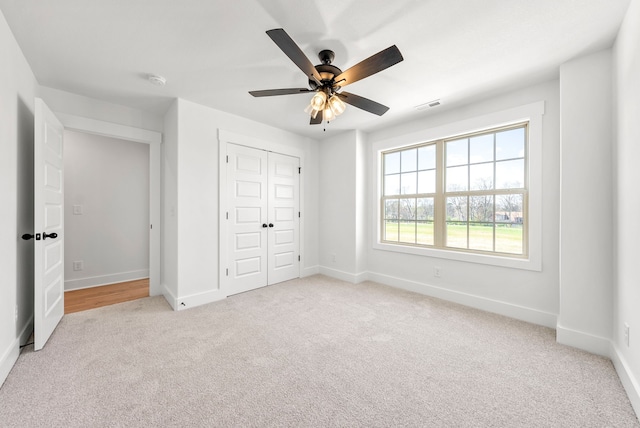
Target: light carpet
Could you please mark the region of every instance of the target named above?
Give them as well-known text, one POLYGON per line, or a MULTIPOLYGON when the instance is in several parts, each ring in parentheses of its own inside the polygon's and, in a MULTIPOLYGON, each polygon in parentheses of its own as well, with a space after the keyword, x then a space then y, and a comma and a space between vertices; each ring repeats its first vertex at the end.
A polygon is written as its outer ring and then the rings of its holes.
POLYGON ((369 282, 355 285, 322 276, 313 276, 267 287, 194 308, 174 313, 162 297, 153 297, 65 316, 44 349, 36 353, 27 346, 0 391, 0 427, 95 427, 180 426, 253 427, 285 426, 296 427, 375 427, 400 426, 427 427, 640 427, 610 360, 555 343, 554 330, 369 282))

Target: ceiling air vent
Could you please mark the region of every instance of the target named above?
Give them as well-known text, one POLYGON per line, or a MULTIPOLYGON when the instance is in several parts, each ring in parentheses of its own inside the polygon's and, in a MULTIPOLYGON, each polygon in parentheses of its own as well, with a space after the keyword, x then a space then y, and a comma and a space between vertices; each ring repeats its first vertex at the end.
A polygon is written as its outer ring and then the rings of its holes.
POLYGON ((419 111, 426 110, 427 108, 431 108, 441 105, 440 100, 435 100, 416 106, 415 105, 415 109, 419 111))

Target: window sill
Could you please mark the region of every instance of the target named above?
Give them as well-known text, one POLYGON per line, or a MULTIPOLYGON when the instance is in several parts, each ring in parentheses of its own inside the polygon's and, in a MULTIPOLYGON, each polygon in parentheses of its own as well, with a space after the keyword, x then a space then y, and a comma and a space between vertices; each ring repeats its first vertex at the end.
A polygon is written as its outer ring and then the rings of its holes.
POLYGON ((536 271, 541 271, 541 261, 533 258, 514 258, 495 255, 460 252, 459 251, 430 248, 425 248, 377 242, 373 244, 373 248, 377 250, 417 255, 420 256, 431 257, 473 263, 517 269, 536 271))

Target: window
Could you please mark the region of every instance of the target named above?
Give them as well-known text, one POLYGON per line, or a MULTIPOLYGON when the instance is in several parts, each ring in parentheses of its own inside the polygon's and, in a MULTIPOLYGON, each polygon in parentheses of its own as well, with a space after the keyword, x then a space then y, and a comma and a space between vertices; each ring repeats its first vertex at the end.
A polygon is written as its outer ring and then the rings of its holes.
POLYGON ((528 181, 528 121, 517 124, 381 152, 382 187, 380 205, 380 242, 387 244, 431 248, 453 251, 494 255, 516 258, 528 257, 528 181))

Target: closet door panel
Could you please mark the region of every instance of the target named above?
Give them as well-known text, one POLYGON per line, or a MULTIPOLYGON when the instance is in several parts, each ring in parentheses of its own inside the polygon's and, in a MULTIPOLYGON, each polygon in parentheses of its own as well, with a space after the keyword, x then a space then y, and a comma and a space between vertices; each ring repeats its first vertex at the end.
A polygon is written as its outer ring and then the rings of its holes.
POLYGON ((263 227, 267 222, 267 215, 268 193, 267 188, 268 166, 268 156, 266 152, 229 143, 227 151, 228 158, 227 169, 227 192, 229 211, 229 217, 228 222, 229 228, 227 248, 230 260, 228 277, 229 277, 227 294, 231 295, 247 291, 267 285, 267 241, 268 227, 263 227))
POLYGON ((299 174, 299 158, 269 152, 268 175, 268 210, 269 214, 268 251, 268 285, 299 277, 299 174))

